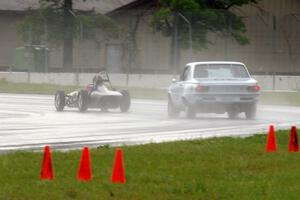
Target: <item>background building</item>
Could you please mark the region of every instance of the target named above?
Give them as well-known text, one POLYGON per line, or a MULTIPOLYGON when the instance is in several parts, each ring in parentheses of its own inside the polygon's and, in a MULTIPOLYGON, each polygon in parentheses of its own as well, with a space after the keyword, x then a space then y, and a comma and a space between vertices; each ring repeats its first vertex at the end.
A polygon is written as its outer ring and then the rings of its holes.
MULTIPOLYGON (((188 49, 180 50, 180 66, 173 66, 171 54, 171 39, 163 36, 150 25, 151 19, 151 9, 157 5, 156 1, 150 0, 113 0, 88 0, 85 2, 75 0, 74 9, 85 10, 92 10, 111 16, 122 26, 128 35, 126 40, 94 41, 74 41, 74 68, 84 72, 91 71, 98 71, 104 68, 112 72, 151 73, 173 73, 175 68, 182 68, 186 62, 195 61, 218 60, 231 60, 244 62, 253 74, 279 74, 300 75, 300 34, 300 2, 296 0, 262 0, 257 7, 251 6, 245 6, 238 10, 238 14, 243 17, 248 30, 247 34, 250 40, 250 44, 243 46, 239 45, 230 37, 225 34, 209 34, 209 39, 212 43, 207 49, 193 53, 188 49), (144 15, 140 15, 142 11, 144 15)), ((38 0, 2 0, 0 3, 0 25, 2 29, 0 33, 0 66, 3 70, 14 65, 15 48, 25 45, 18 36, 17 31, 17 23, 26 16, 26 11, 28 7, 34 8, 38 6, 38 0)), ((62 48, 45 43, 50 50, 48 71, 62 71, 62 48)), ((100 31, 98 36, 101 37, 100 31)))

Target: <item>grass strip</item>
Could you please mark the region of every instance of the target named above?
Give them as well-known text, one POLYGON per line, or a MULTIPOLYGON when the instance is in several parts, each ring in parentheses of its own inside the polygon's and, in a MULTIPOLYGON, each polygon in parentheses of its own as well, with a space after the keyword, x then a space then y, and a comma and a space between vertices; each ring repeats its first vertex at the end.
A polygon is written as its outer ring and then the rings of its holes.
POLYGON ((39 176, 43 152, 14 152, 0 155, 0 199, 7 200, 58 199, 105 199, 132 200, 173 199, 248 200, 272 200, 276 199, 285 200, 299 200, 300 188, 300 155, 296 153, 288 153, 288 131, 277 131, 278 152, 269 154, 265 153, 266 135, 258 135, 246 138, 216 138, 201 140, 176 142, 123 147, 127 183, 125 185, 111 184, 110 180, 115 150, 114 148, 105 147, 91 150, 93 178, 91 182, 82 183, 75 180, 81 154, 81 151, 58 152, 52 152, 52 160, 55 172, 55 179, 51 181, 40 181, 39 176))
MULTIPOLYGON (((2 80, 0 82, 0 92, 5 93, 16 93, 39 94, 54 94, 58 90, 62 90, 67 93, 78 89, 83 87, 77 86, 67 86, 47 84, 40 84, 18 83, 13 83, 2 80)), ((261 99, 260 101, 262 104, 279 105, 300 106, 300 92, 262 92, 261 99)), ((122 87, 117 87, 119 90, 123 89, 127 89, 130 91, 131 97, 135 98, 146 99, 158 99, 167 100, 167 91, 163 89, 146 88, 132 87, 128 88, 122 87)))
POLYGON ((58 90, 62 90, 68 92, 70 92, 74 90, 80 88, 77 86, 66 86, 50 84, 40 84, 20 83, 14 83, 8 82, 4 80, 0 80, 0 92, 5 93, 13 93, 32 94, 56 94, 54 93, 58 90))
MULTIPOLYGON (((19 83, 14 83, 8 82, 4 80, 0 80, 0 92, 3 93, 12 93, 33 94, 52 94, 54 95, 57 90, 61 90, 66 92, 67 93, 83 88, 83 86, 68 86, 49 84, 41 84, 19 83)), ((156 99, 166 99, 167 97, 166 90, 161 89, 132 87, 128 88, 124 87, 116 87, 117 90, 127 89, 129 90, 132 97, 135 98, 156 99)))

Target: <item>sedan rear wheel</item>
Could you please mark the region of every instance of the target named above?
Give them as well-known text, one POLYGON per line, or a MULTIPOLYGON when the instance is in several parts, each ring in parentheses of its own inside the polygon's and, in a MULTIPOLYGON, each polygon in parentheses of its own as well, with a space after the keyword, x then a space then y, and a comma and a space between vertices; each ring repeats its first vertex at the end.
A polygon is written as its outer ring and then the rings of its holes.
POLYGON ((233 110, 228 110, 227 112, 228 118, 232 119, 236 119, 239 113, 237 111, 233 110))
POLYGON ((255 103, 247 105, 245 112, 246 118, 249 119, 255 119, 256 115, 257 107, 255 103))
POLYGON ((240 107, 232 105, 233 106, 230 106, 227 108, 227 112, 228 118, 232 119, 236 119, 237 118, 239 114, 241 109, 240 108, 240 107))

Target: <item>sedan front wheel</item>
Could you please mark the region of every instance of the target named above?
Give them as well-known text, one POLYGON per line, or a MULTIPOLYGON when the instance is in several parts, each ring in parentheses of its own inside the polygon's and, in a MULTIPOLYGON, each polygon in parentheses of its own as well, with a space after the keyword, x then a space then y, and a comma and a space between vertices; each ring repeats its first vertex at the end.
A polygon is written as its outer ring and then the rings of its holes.
POLYGON ((185 108, 185 112, 186 118, 190 119, 194 119, 196 117, 196 113, 195 110, 190 104, 186 103, 185 108))
POLYGON ((180 111, 176 109, 173 104, 172 100, 169 98, 168 101, 168 115, 170 118, 174 118, 178 117, 180 112, 178 112, 180 111))

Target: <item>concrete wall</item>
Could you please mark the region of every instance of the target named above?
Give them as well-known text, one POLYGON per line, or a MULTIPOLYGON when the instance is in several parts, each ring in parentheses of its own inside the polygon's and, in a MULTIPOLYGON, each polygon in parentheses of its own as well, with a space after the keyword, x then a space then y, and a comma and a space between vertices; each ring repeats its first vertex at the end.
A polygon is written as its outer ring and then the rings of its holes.
POLYGON ((258 79, 259 84, 262 86, 263 90, 300 90, 300 76, 253 76, 257 81, 258 79))
MULTIPOLYGON (((15 72, 0 72, 0 80, 3 79, 10 82, 19 83, 44 83, 48 84, 69 85, 79 85, 83 86, 87 84, 92 82, 92 79, 95 74, 85 74, 63 73, 37 73, 15 72)), ((127 76, 126 74, 110 74, 110 78, 113 85, 120 86, 136 87, 149 88, 155 88, 166 89, 170 85, 173 75, 160 75, 138 74, 131 74, 127 76)), ((263 90, 286 90, 291 91, 300 90, 300 76, 260 76, 253 76, 259 83, 263 90)))

